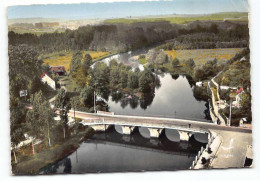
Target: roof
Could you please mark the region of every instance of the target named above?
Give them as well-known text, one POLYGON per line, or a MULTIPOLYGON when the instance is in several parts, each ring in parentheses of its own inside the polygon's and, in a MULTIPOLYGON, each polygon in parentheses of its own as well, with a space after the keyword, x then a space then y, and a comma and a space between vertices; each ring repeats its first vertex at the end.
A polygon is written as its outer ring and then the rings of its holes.
POLYGON ((41 78, 42 78, 46 75, 50 77, 46 72, 44 72, 41 74, 41 78))
POLYGON ((41 79, 42 78, 46 75, 47 76, 52 80, 55 81, 50 77, 52 76, 50 76, 45 72, 44 71, 41 75, 41 79))
POLYGON ((241 88, 235 92, 237 93, 235 94, 239 94, 245 89, 241 88))
POLYGON ((49 68, 52 70, 50 71, 57 72, 65 72, 65 67, 63 66, 53 66, 49 68))

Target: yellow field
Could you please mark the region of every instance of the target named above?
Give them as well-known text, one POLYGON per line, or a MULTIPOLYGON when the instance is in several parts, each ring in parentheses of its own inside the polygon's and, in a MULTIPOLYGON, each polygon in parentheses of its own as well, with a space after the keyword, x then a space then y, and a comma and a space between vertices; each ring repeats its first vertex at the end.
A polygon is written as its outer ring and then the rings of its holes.
MULTIPOLYGON (((49 64, 51 66, 64 66, 67 72, 68 70, 69 72, 70 63, 72 58, 73 52, 69 52, 65 53, 57 53, 49 54, 51 55, 47 57, 49 58, 44 58, 43 60, 44 64, 49 64)), ((104 57, 105 56, 109 55, 109 52, 93 51, 84 51, 83 54, 83 59, 86 53, 89 53, 93 60, 94 61, 98 60, 99 59, 104 57)))
POLYGON ((175 58, 177 58, 180 60, 186 60, 191 58, 195 61, 196 65, 201 65, 206 63, 207 61, 212 60, 215 58, 219 60, 221 62, 226 61, 232 58, 236 53, 240 53, 243 49, 244 48, 229 48, 225 49, 203 49, 185 50, 178 50, 164 51, 166 52, 168 56, 172 56, 174 61, 175 58))

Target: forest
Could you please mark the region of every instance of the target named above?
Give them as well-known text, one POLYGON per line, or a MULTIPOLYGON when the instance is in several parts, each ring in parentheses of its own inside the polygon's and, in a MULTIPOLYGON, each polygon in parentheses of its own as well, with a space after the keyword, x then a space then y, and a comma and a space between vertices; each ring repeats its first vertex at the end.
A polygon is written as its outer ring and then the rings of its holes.
POLYGON ((19 34, 9 30, 9 45, 14 45, 25 44, 36 47, 39 52, 48 52, 76 50, 90 50, 116 52, 125 52, 143 47, 160 43, 164 45, 160 48, 172 49, 176 49, 180 48, 185 49, 208 48, 247 47, 248 43, 249 33, 247 24, 226 21, 222 22, 218 21, 210 21, 207 23, 200 21, 191 22, 186 25, 178 24, 172 24, 167 21, 161 22, 147 22, 127 24, 120 23, 116 24, 89 25, 80 27, 76 30, 70 30, 68 29, 64 32, 46 33, 38 36, 34 34, 30 33, 19 34), (164 43, 166 40, 168 43, 164 43))

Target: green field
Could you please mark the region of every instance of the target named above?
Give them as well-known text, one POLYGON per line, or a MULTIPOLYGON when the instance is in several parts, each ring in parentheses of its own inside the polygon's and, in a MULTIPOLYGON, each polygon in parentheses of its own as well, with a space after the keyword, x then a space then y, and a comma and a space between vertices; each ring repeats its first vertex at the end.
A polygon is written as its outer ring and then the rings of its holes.
POLYGON ((184 50, 177 50, 165 51, 165 54, 166 52, 168 56, 172 56, 173 60, 176 58, 177 58, 180 60, 187 60, 191 58, 194 60, 196 65, 199 66, 205 64, 207 61, 212 60, 216 58, 220 63, 223 62, 227 61, 233 57, 238 53, 239 53, 244 49, 242 48, 226 48, 222 49, 202 49, 184 50))
MULTIPOLYGON (((69 70, 70 63, 72 59, 73 53, 74 52, 70 51, 68 52, 57 52, 48 54, 44 54, 39 57, 42 59, 43 59, 44 64, 48 64, 51 66, 64 66, 66 70, 66 71, 70 71, 69 70)), ((109 56, 110 54, 109 52, 95 51, 84 51, 83 54, 83 58, 87 52, 88 53, 89 53, 92 58, 92 61, 96 61, 102 58, 109 56)))
POLYGON ((168 21, 171 23, 181 24, 185 24, 193 21, 202 20, 222 21, 226 19, 226 20, 231 21, 248 21, 248 13, 244 12, 238 12, 240 13, 234 12, 226 12, 224 13, 219 13, 207 15, 195 16, 174 16, 170 17, 170 16, 165 17, 143 18, 126 18, 110 19, 104 20, 104 23, 110 24, 113 23, 123 23, 128 24, 140 22, 155 22, 168 21))
POLYGON ((30 30, 20 29, 16 29, 12 30, 14 29, 9 29, 9 31, 12 31, 19 34, 29 33, 34 34, 38 36, 39 36, 46 33, 55 33, 53 32, 61 33, 65 31, 58 31, 54 30, 50 31, 38 30, 30 30))

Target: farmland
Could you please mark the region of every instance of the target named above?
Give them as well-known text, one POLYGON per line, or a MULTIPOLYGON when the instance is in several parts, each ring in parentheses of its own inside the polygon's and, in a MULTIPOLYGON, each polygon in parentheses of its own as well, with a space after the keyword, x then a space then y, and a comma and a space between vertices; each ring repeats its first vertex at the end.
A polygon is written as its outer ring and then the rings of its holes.
MULTIPOLYGON (((42 55, 39 57, 43 59, 44 64, 48 64, 51 66, 64 66, 67 72, 68 71, 69 71, 70 64, 73 54, 73 52, 56 52, 54 53, 42 55)), ((96 61, 109 55, 111 54, 109 52, 95 51, 84 51, 83 54, 83 58, 87 52, 88 53, 91 55, 93 61, 96 61)))
POLYGON ((215 59, 215 58, 219 60, 219 62, 223 62, 228 60, 235 56, 235 54, 239 53, 244 49, 242 48, 229 48, 225 49, 204 49, 186 50, 178 50, 164 51, 166 52, 168 56, 172 56, 174 60, 176 58, 178 58, 180 60, 187 60, 191 58, 195 61, 196 65, 199 66, 205 64, 207 61, 215 59))
POLYGON ((239 12, 240 13, 234 12, 227 12, 225 13, 219 13, 204 15, 184 16, 186 15, 174 15, 151 17, 130 18, 120 18, 110 19, 104 20, 104 23, 110 24, 115 23, 122 23, 129 24, 141 22, 155 22, 168 21, 171 23, 181 24, 185 24, 191 22, 199 20, 202 21, 222 21, 226 20, 233 21, 237 21, 241 22, 243 21, 247 22, 248 20, 247 13, 239 12))

